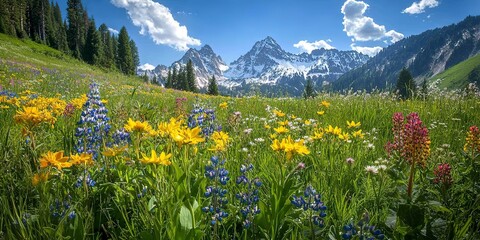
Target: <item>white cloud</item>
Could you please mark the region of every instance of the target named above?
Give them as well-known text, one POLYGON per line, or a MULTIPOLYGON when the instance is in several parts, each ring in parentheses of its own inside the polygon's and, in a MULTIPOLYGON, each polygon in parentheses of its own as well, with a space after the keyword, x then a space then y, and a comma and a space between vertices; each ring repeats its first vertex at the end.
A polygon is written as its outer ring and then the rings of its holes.
POLYGON ((356 51, 369 56, 372 57, 379 53, 383 48, 379 46, 371 47, 366 47, 356 46, 355 44, 351 44, 350 46, 352 50, 356 51))
POLYGON ((391 37, 393 39, 389 40, 393 43, 394 43, 404 38, 404 35, 393 30, 391 30, 387 32, 386 31, 385 36, 391 37))
POLYGON ((310 53, 314 50, 323 48, 329 50, 327 49, 332 49, 336 48, 332 46, 327 42, 333 42, 329 39, 325 40, 320 40, 313 42, 308 42, 308 40, 302 40, 292 46, 296 47, 294 48, 298 48, 306 52, 310 53))
POLYGON ((417 14, 425 12, 425 9, 428 8, 433 8, 438 6, 439 4, 438 0, 420 0, 420 2, 413 2, 411 6, 403 10, 402 13, 415 14, 417 14))
POLYGON ((346 0, 341 9, 341 13, 344 14, 343 21, 344 28, 343 31, 345 31, 349 37, 353 37, 354 40, 359 41, 364 41, 379 40, 386 37, 392 37, 391 42, 393 43, 403 38, 405 36, 400 33, 393 30, 387 32, 384 25, 380 25, 374 22, 373 18, 365 16, 364 15, 369 5, 362 1, 350 0, 346 0))
POLYGON ((144 70, 151 70, 155 69, 155 66, 152 65, 148 63, 146 63, 137 67, 139 68, 137 69, 144 70))
POLYGON ((110 0, 117 7, 126 9, 134 25, 141 28, 140 34, 144 35, 148 33, 156 44, 163 44, 171 46, 180 51, 185 51, 189 49, 189 45, 197 46, 201 46, 201 41, 192 37, 188 36, 188 31, 186 26, 181 26, 173 17, 169 9, 159 3, 149 0, 110 0))
POLYGON ((109 31, 114 34, 119 34, 119 31, 115 29, 108 27, 108 31, 109 31))

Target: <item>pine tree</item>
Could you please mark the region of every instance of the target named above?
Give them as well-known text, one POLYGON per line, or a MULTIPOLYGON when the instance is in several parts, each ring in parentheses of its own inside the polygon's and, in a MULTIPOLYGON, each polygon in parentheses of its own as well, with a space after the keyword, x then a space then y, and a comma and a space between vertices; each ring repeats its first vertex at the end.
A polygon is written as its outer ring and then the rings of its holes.
POLYGON ((119 68, 123 73, 127 75, 131 75, 135 74, 134 70, 134 66, 130 45, 130 39, 128 35, 128 33, 125 27, 123 26, 120 31, 118 39, 118 62, 119 68))
POLYGON ((212 95, 218 95, 219 93, 217 83, 214 75, 213 74, 211 79, 209 79, 209 83, 207 91, 207 94, 212 95))
POLYGON ((81 55, 85 39, 84 39, 86 27, 84 20, 84 10, 82 5, 81 0, 68 0, 67 5, 67 11, 68 27, 67 34, 68 44, 71 51, 74 57, 81 59, 81 55))
POLYGON ((410 73, 406 68, 403 68, 400 73, 397 82, 396 89, 401 99, 409 99, 413 97, 415 93, 416 89, 416 86, 414 82, 413 78, 410 73))
POLYGON ((106 68, 112 68, 114 64, 114 55, 113 50, 111 45, 112 43, 110 38, 111 38, 110 32, 105 24, 101 24, 98 30, 102 44, 102 51, 103 49, 102 57, 100 65, 106 68))
POLYGON ((97 31, 94 19, 91 19, 89 25, 87 33, 83 55, 84 60, 88 63, 91 64, 99 65, 102 58, 103 51, 102 48, 102 44, 99 32, 97 31))
POLYGON ((165 88, 172 88, 172 73, 170 69, 168 72, 167 79, 165 83, 165 88))
POLYGON ((312 98, 314 98, 316 96, 313 85, 311 79, 312 78, 307 78, 306 84, 305 87, 304 94, 303 94, 305 99, 312 98))
POLYGON ((114 66, 116 69, 120 69, 120 67, 118 59, 119 59, 118 54, 118 36, 112 34, 110 39, 111 43, 110 44, 111 50, 113 54, 113 62, 114 66))
POLYGON ((129 41, 129 42, 131 50, 132 57, 133 63, 133 69, 132 69, 134 73, 136 72, 137 68, 140 64, 139 54, 138 53, 138 49, 134 41, 132 40, 129 41))
POLYGON ((176 89, 184 91, 189 91, 189 88, 186 76, 186 71, 184 67, 181 67, 178 73, 177 78, 177 85, 176 89))
POLYGON ((71 52, 69 50, 67 32, 67 24, 64 20, 63 24, 60 25, 58 30, 56 33, 56 34, 58 41, 58 50, 65 52, 63 53, 67 53, 71 52))
POLYGON ((188 63, 187 61, 186 72, 186 78, 188 86, 189 91, 194 92, 198 92, 198 90, 195 83, 195 75, 193 65, 191 59, 189 59, 188 63))
POLYGON ((176 89, 178 88, 178 79, 177 68, 175 67, 173 67, 171 78, 171 88, 176 89))

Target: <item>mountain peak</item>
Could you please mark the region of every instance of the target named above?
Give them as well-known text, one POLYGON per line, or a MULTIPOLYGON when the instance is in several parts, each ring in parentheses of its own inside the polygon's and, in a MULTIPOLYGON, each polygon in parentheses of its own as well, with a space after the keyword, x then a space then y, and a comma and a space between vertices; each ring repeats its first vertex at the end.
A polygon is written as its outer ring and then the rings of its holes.
POLYGON ((203 46, 200 50, 200 52, 212 52, 213 54, 213 49, 207 44, 203 46))
POLYGON ((268 36, 264 39, 256 42, 253 48, 259 49, 266 48, 282 49, 280 46, 272 37, 268 36))

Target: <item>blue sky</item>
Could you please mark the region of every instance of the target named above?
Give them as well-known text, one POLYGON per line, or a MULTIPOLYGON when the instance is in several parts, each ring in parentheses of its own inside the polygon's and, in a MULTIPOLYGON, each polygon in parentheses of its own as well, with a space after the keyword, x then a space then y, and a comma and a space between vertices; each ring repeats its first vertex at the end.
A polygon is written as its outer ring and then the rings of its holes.
MULTIPOLYGON (((98 27, 103 22, 113 29, 118 30, 125 25, 131 37, 136 42, 139 50, 141 64, 157 65, 162 64, 168 65, 182 57, 186 49, 193 47, 198 49, 207 43, 228 64, 247 52, 256 42, 268 36, 273 37, 287 52, 298 53, 322 47, 328 48, 333 47, 340 50, 355 50, 373 55, 380 49, 404 37, 421 33, 426 30, 459 22, 469 15, 480 15, 480 0, 311 0, 83 0, 82 2, 89 15, 94 17, 98 27)), ((59 0, 65 18, 67 0, 59 0)))

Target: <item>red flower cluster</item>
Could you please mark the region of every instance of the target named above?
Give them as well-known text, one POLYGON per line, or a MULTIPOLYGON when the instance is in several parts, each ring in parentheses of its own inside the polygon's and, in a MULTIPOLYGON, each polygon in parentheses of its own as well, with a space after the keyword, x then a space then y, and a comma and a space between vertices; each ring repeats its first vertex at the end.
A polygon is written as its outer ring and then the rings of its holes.
POLYGON ((387 143, 385 147, 389 154, 395 151, 400 153, 400 156, 411 164, 417 164, 425 168, 427 158, 430 154, 430 140, 428 130, 423 124, 417 113, 411 113, 406 118, 406 122, 402 113, 395 113, 392 118, 393 124, 392 130, 394 135, 394 141, 387 143))
POLYGON ((446 190, 450 188, 453 183, 453 180, 451 174, 451 168, 449 164, 447 163, 443 163, 445 164, 440 164, 434 171, 435 178, 434 181, 435 184, 440 184, 442 188, 442 189, 446 190))

